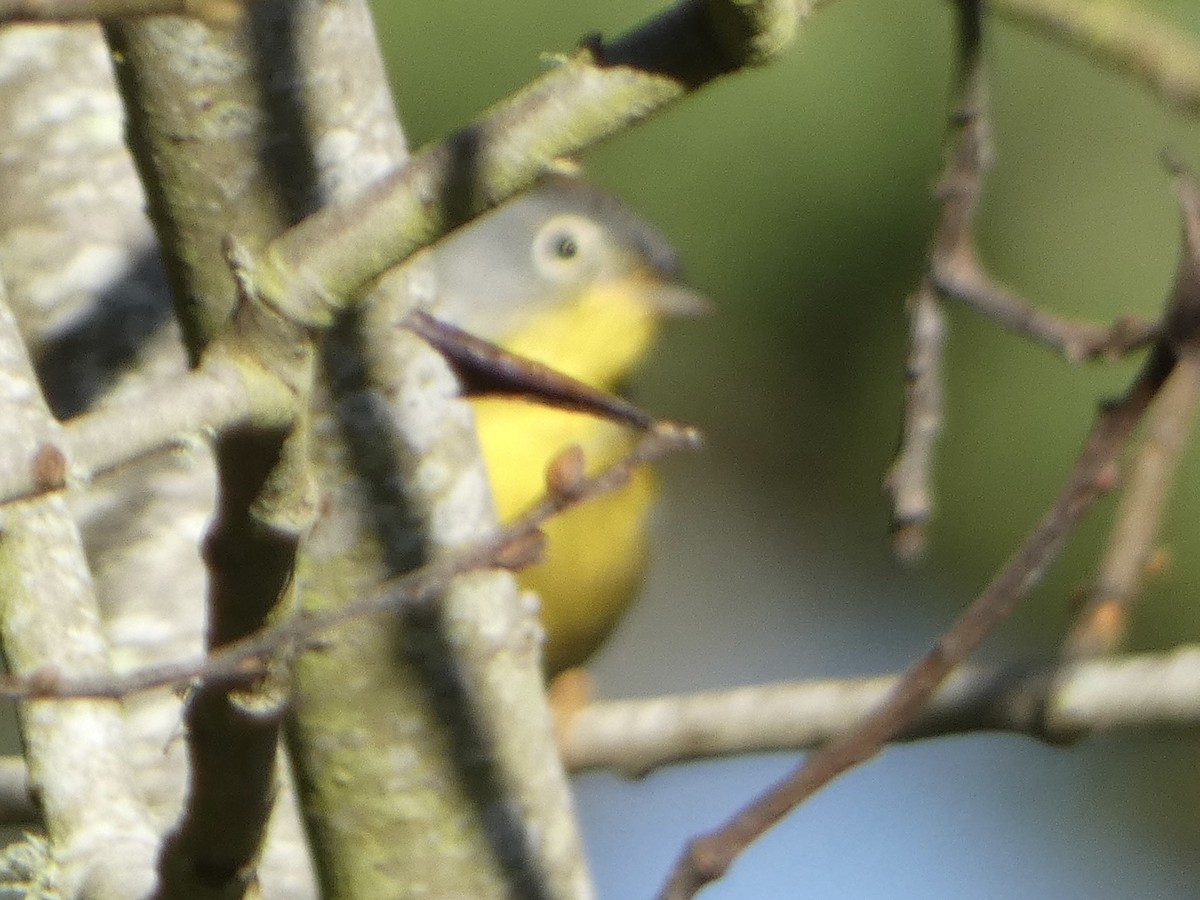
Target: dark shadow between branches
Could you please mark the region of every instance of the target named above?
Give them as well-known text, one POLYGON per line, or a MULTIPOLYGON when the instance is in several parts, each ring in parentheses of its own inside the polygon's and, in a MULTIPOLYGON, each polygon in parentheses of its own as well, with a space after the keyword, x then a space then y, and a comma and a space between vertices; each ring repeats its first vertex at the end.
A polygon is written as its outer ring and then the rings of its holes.
POLYGON ((135 365, 154 335, 171 324, 174 316, 160 254, 151 247, 137 257, 129 268, 107 289, 99 294, 89 308, 65 327, 47 335, 34 350, 34 365, 43 391, 56 418, 64 420, 83 413, 128 370, 135 365))

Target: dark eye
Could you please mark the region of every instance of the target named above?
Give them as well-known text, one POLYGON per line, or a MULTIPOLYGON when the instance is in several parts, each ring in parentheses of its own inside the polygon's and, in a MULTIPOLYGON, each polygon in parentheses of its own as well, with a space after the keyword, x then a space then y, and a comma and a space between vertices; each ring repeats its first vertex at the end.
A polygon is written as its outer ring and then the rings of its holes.
POLYGON ((555 282, 574 282, 594 276, 604 261, 603 235, 596 223, 584 216, 574 213, 561 213, 550 217, 539 228, 530 247, 533 264, 538 274, 555 282))
POLYGON ((556 237, 553 242, 553 252, 558 259, 565 260, 570 260, 577 256, 579 252, 579 245, 576 239, 572 236, 568 234, 563 234, 556 237))

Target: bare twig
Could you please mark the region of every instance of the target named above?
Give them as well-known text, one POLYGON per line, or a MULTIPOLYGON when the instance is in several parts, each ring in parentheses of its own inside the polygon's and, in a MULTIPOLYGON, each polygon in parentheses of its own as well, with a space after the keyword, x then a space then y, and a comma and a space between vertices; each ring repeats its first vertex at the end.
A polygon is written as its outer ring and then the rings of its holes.
MULTIPOLYGON (((0 505, 81 484, 147 454, 239 426, 284 427, 295 415, 294 397, 281 382, 259 366, 221 355, 208 355, 200 368, 187 372, 118 406, 107 406, 69 421, 53 444, 43 444, 32 458, 23 460, 10 453, 0 457, 0 505)), ((649 427, 655 420, 629 402, 581 383, 420 312, 414 312, 404 325, 432 346, 453 366, 467 395, 488 393, 520 395, 536 402, 602 416, 639 428, 649 427)))
MULTIPOLYGON (((985 88, 981 52, 982 2, 960 0, 961 91, 956 118, 958 133, 940 188, 944 207, 931 254, 930 276, 939 292, 964 300, 1009 328, 1055 347, 1071 360, 1118 353, 1156 341, 1139 379, 1123 401, 1102 413, 1059 500, 996 579, 925 657, 908 669, 883 704, 850 733, 829 743, 796 771, 720 829, 694 840, 675 868, 663 897, 687 897, 724 871, 740 850, 797 804, 841 772, 876 753, 887 736, 896 734, 917 714, 933 688, 1001 620, 1040 577, 1082 512, 1115 477, 1115 456, 1152 399, 1175 368, 1178 330, 1186 326, 1190 337, 1199 318, 1194 305, 1181 314, 1178 296, 1170 307, 1164 328, 1123 322, 1106 331, 1085 323, 1073 323, 1035 310, 1010 291, 992 281, 980 267, 971 242, 971 229, 987 162, 988 146, 985 88)), ((912 466, 904 471, 918 497, 927 492, 925 466, 912 466)))
POLYGON ((1096 582, 1079 612, 1077 622, 1064 644, 1064 653, 1070 657, 1086 657, 1111 652, 1119 647, 1128 627, 1130 610, 1148 570, 1167 503, 1173 489, 1179 456, 1185 447, 1200 394, 1200 357, 1190 354, 1181 357, 1147 417, 1147 433, 1132 464, 1096 582))
MULTIPOLYGON (((732 690, 631 700, 601 701, 582 706, 560 725, 560 748, 567 766, 576 772, 607 768, 638 777, 671 763, 749 753, 809 750, 836 738, 883 701, 896 684, 897 675, 758 685, 732 690)), ((911 725, 894 739, 906 741, 982 731, 1005 731, 1058 745, 1106 731, 1152 727, 1193 728, 1200 726, 1200 646, 1188 644, 1163 653, 1084 661, 1056 666, 1020 665, 961 668, 950 676, 911 725)), ((0 826, 26 826, 37 818, 27 785, 27 769, 21 757, 0 758, 0 826)))
POLYGON ((960 68, 952 125, 954 137, 937 190, 943 208, 932 245, 930 273, 937 288, 942 294, 961 300, 1018 334, 1027 335, 1061 352, 1069 361, 1120 354, 1144 345, 1155 335, 1154 327, 1124 320, 1109 328, 1062 318, 1035 308, 1011 290, 991 280, 982 267, 973 248, 973 228, 986 170, 990 164, 990 135, 985 68, 983 59, 982 4, 972 0, 958 0, 960 68))
POLYGON ((972 229, 990 153, 989 126, 979 4, 960 0, 963 11, 961 91, 956 116, 960 136, 941 186, 947 209, 935 241, 932 263, 933 276, 942 292, 965 301, 1012 330, 1032 337, 1060 351, 1069 360, 1119 355, 1146 345, 1157 335, 1157 325, 1125 319, 1107 328, 1088 323, 1069 320, 1040 311, 1007 288, 989 279, 972 251, 972 229))
POLYGON ((982 5, 972 0, 957 0, 959 67, 946 161, 936 189, 941 208, 929 255, 929 270, 909 302, 911 342, 904 431, 897 456, 885 480, 885 489, 892 498, 896 553, 903 560, 913 560, 924 547, 924 524, 933 511, 930 471, 941 420, 940 358, 944 329, 938 303, 939 296, 957 298, 1006 327, 1052 347, 1071 360, 1117 355, 1145 345, 1156 335, 1156 327, 1124 319, 1110 328, 1067 319, 1037 309, 1006 287, 992 280, 980 263, 974 248, 974 224, 991 152, 986 79, 983 57, 982 5))
POLYGON ((1086 509, 1116 482, 1115 459, 1175 363, 1172 354, 1155 351, 1124 398, 1102 410, 1059 497, 1018 550, 959 619, 942 634, 930 650, 905 671, 883 704, 847 733, 810 756, 804 764, 751 803, 720 828, 692 840, 674 868, 661 896, 670 900, 691 897, 703 886, 719 877, 745 848, 796 806, 841 773, 878 753, 885 743, 909 725, 944 678, 1009 614, 1041 577, 1086 509))
POLYGON ((641 437, 629 452, 596 474, 567 483, 556 477, 556 488, 519 517, 485 539, 461 551, 437 558, 422 568, 385 584, 378 592, 320 614, 291 617, 240 640, 223 645, 205 658, 147 667, 124 674, 75 679, 46 667, 27 678, 0 677, 0 697, 15 700, 33 699, 120 698, 143 690, 195 682, 224 687, 242 685, 263 675, 265 659, 291 645, 306 647, 321 633, 347 621, 391 610, 415 613, 435 600, 452 577, 481 568, 520 566, 531 561, 528 554, 537 552, 538 528, 550 518, 579 503, 621 487, 636 468, 653 462, 667 454, 698 446, 699 434, 692 428, 663 421, 641 437))
POLYGON ((925 542, 925 525, 933 510, 933 492, 930 484, 933 456, 942 425, 942 351, 945 333, 945 317, 939 299, 927 277, 908 300, 910 327, 910 349, 906 369, 906 391, 903 431, 897 456, 890 467, 884 483, 885 490, 891 496, 894 533, 893 544, 897 557, 906 562, 913 561, 921 555, 925 542))
POLYGON ((24 459, 10 452, 0 456, 0 504, 24 499, 64 488, 85 485, 96 477, 150 453, 174 446, 186 446, 188 442, 239 424, 285 422, 295 414, 293 400, 274 379, 255 366, 231 366, 214 359, 204 368, 188 372, 119 405, 106 406, 67 422, 54 442, 41 445, 32 458, 24 459))
MULTIPOLYGON (((578 709, 560 724, 559 741, 566 765, 575 772, 605 767, 640 777, 661 766, 688 760, 723 757, 743 753, 812 750, 840 736, 880 705, 897 686, 898 675, 751 686, 735 690, 622 701, 599 701, 578 709)), ((1200 646, 1191 645, 1163 653, 1054 665, 1013 665, 960 668, 945 681, 922 711, 894 740, 914 740, 969 732, 1000 731, 1017 733, 1058 745, 1102 731, 1153 726, 1194 727, 1200 724, 1200 646)))
POLYGON ((1174 175, 1181 216, 1182 246, 1172 293, 1167 309, 1162 347, 1177 354, 1179 361, 1150 412, 1147 433, 1126 484, 1097 581, 1064 645, 1065 654, 1078 657, 1110 652, 1123 640, 1132 606, 1152 555, 1162 519, 1174 484, 1178 461, 1186 445, 1200 394, 1200 184, 1174 160, 1165 160, 1174 175))

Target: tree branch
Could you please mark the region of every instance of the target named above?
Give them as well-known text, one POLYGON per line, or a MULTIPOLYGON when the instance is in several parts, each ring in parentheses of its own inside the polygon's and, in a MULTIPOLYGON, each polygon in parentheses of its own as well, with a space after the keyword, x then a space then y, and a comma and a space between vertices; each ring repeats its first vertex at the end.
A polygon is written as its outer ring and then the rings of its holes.
POLYGON ((746 847, 798 805, 838 775, 878 753, 885 743, 911 723, 944 678, 1005 618, 1040 579, 1079 520, 1095 500, 1116 482, 1115 462, 1119 452, 1174 365, 1172 354, 1155 349, 1126 396, 1101 412, 1059 497, 1021 546, 967 610, 938 639, 933 647, 905 671, 885 701, 851 730, 809 757, 807 761, 720 827, 692 840, 672 871, 661 896, 670 899, 692 897, 702 886, 719 877, 746 847))
POLYGON ((1130 610, 1141 587, 1175 480, 1178 462, 1186 446, 1200 396, 1200 184, 1176 162, 1166 160, 1173 173, 1181 215, 1182 235, 1180 257, 1166 314, 1161 347, 1177 354, 1178 362, 1152 408, 1145 436, 1122 496, 1096 584, 1077 615, 1077 621, 1063 648, 1066 655, 1078 657, 1111 652, 1121 643, 1127 627, 1130 610))
MULTIPOLYGON (((692 760, 720 758, 749 753, 813 750, 842 734, 878 705, 897 684, 898 675, 757 685, 731 690, 630 700, 597 701, 581 707, 560 723, 559 746, 566 766, 575 773, 607 768, 640 778, 663 766, 692 760)), ((1185 645, 1160 654, 1143 654, 1054 665, 1009 665, 965 667, 950 675, 922 712, 895 740, 908 741, 987 731, 1017 733, 1058 746, 1109 731, 1156 728, 1194 728, 1200 725, 1200 645, 1185 645)), ((0 758, 0 826, 25 828, 35 820, 23 758, 0 758)))
POLYGON ((700 439, 695 429, 662 421, 640 437, 627 453, 592 476, 580 477, 575 465, 556 467, 547 494, 522 515, 470 545, 441 555, 418 569, 390 581, 372 593, 323 612, 289 617, 242 639, 228 643, 199 659, 170 662, 119 674, 73 678, 47 666, 27 677, 0 676, 0 697, 12 700, 47 699, 118 698, 159 687, 188 687, 195 683, 227 687, 247 684, 262 676, 266 658, 289 646, 308 647, 318 635, 347 622, 391 610, 414 616, 427 614, 454 577, 480 569, 520 567, 532 562, 540 551, 540 525, 575 505, 621 488, 637 467, 650 464, 673 452, 698 447, 700 439))
MULTIPOLYGON (((32 783, 52 841, 51 852, 61 874, 55 887, 65 896, 87 896, 103 900, 146 895, 154 888, 157 837, 139 797, 128 761, 122 709, 117 702, 94 699, 58 705, 33 701, 22 704, 19 711, 32 783)), ((111 673, 107 644, 79 533, 62 498, 52 497, 15 505, 4 510, 0 547, 0 635, 7 667, 21 678, 52 664, 77 677, 105 677, 111 673)), ((0 408, 0 443, 27 450, 54 438, 56 426, 42 398, 14 318, 0 284, 0 408)))
POLYGON ((69 421, 58 433, 54 442, 40 445, 28 459, 9 451, 0 456, 0 504, 33 497, 64 488, 77 488, 88 484, 99 476, 156 451, 187 445, 205 435, 252 422, 268 425, 289 422, 294 416, 294 399, 277 380, 256 366, 237 361, 213 359, 210 364, 149 388, 119 405, 108 405, 69 421))
MULTIPOLYGON (((559 741, 566 765, 574 772, 611 768, 637 778, 668 764, 747 753, 814 750, 846 733, 887 699, 898 684, 900 675, 751 686, 733 690, 634 700, 600 701, 585 705, 560 724, 559 741)), ((1162 726, 1193 727, 1200 725, 1200 645, 1179 647, 1168 652, 1056 665, 1005 665, 962 668, 947 678, 919 715, 893 739, 904 741, 983 731, 1013 732, 1054 744, 1065 744, 1098 732, 1162 726)))
POLYGON ((1154 96, 1177 112, 1194 117, 1200 114, 1200 48, 1192 37, 1168 25, 1139 6, 1117 0, 990 0, 989 9, 999 16, 1035 33, 1046 35, 1065 46, 1123 75, 1130 75, 1142 81, 1154 96))
POLYGON ((1006 287, 992 280, 981 265, 974 249, 974 224, 986 172, 991 162, 991 141, 982 27, 982 5, 968 0, 959 0, 959 78, 951 121, 953 139, 937 190, 943 206, 930 254, 930 276, 940 293, 961 300, 1007 328, 1051 346, 1072 361, 1122 353, 1143 346, 1156 335, 1155 327, 1124 321, 1106 329, 1090 323, 1072 321, 1038 309, 1006 287))
POLYGON ((547 74, 500 103, 474 123, 414 157, 404 169, 382 180, 356 202, 325 207, 276 239, 261 256, 258 280, 266 299, 284 309, 290 319, 319 328, 356 296, 370 280, 438 237, 529 186, 563 157, 575 155, 661 110, 707 82, 746 65, 759 64, 783 47, 800 23, 795 0, 685 0, 613 42, 587 44, 547 74))
POLYGON ((936 188, 940 211, 928 257, 928 269, 908 303, 911 341, 903 434, 897 455, 883 483, 892 501, 895 551, 900 558, 909 562, 920 555, 924 547, 924 526, 932 512, 931 466, 941 423, 941 347, 945 333, 939 299, 947 296, 964 302, 1008 329, 1048 345, 1072 361, 1122 354, 1143 346, 1156 337, 1158 327, 1125 319, 1108 328, 1068 319, 1040 310, 989 276, 979 260, 974 246, 975 219, 992 155, 983 40, 983 4, 971 0, 958 0, 958 72, 945 163, 936 188))
MULTIPOLYGON (((346 620, 324 635, 320 652, 300 654, 293 667, 295 701, 286 731, 324 897, 389 900, 419 883, 431 894, 448 896, 526 894, 550 898, 583 898, 592 891, 565 774, 553 746, 537 652, 505 652, 508 644, 528 644, 532 613, 505 572, 471 572, 446 579, 426 615, 346 620), (433 665, 414 664, 423 644, 433 665)), ((303 614, 318 618, 435 556, 460 550, 496 527, 470 416, 449 370, 433 349, 395 326, 437 293, 428 258, 408 260, 323 336, 321 378, 312 408, 312 467, 322 492, 320 520, 304 542, 295 574, 303 614)), ((290 61, 291 75, 267 80, 273 106, 292 135, 279 144, 286 170, 311 173, 290 203, 297 215, 360 195, 372 182, 406 164, 408 157, 367 6, 359 1, 297 0, 257 9, 260 55, 270 61, 290 61)))
POLYGON ((243 13, 246 0, 0 0, 0 22, 63 22, 77 20, 138 18, 147 16, 168 15, 192 16, 216 27, 232 25, 243 13))
MULTIPOLYGON (((267 619, 285 617, 293 606, 294 562, 299 542, 315 516, 316 500, 308 466, 307 410, 315 368, 315 335, 281 320, 254 302, 238 264, 246 255, 243 246, 261 247, 290 223, 289 210, 265 151, 280 134, 259 82, 270 79, 270 68, 258 56, 252 20, 246 18, 235 29, 216 31, 194 20, 165 17, 107 26, 129 123, 128 133, 164 255, 176 309, 191 359, 266 370, 288 396, 287 414, 267 422, 251 420, 217 432, 214 444, 219 486, 217 510, 201 549, 208 573, 206 643, 213 648, 256 632, 267 619)), ((189 776, 185 808, 162 846, 160 864, 163 897, 241 896, 250 886, 278 788, 276 757, 288 692, 281 665, 233 691, 200 685, 186 698, 185 713, 189 776)))

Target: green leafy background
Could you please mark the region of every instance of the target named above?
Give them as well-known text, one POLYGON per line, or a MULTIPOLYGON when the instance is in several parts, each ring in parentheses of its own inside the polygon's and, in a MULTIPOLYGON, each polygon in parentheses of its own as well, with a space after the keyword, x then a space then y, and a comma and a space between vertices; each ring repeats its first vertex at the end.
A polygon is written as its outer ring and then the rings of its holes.
MULTIPOLYGON (((1121 390, 1136 363, 1073 366, 962 309, 952 308, 947 358, 947 426, 938 468, 938 512, 929 555, 916 573, 891 562, 880 482, 898 436, 906 332, 902 301, 919 276, 934 210, 930 189, 939 166, 953 64, 950 5, 844 0, 814 17, 787 56, 770 68, 731 77, 587 156, 587 171, 660 224, 678 242, 693 283, 716 302, 714 319, 677 325, 637 383, 638 398, 654 412, 699 424, 709 437, 702 455, 668 463, 654 567, 645 597, 593 666, 602 691, 616 695, 892 670, 916 654, 987 579, 1045 508, 1068 468, 1098 400, 1121 390)), ((831 787, 758 846, 710 896, 1194 897, 1200 836, 1194 736, 1163 733, 1104 737, 1064 752, 1012 737, 971 737, 896 749, 831 787)), ((988 34, 996 156, 980 224, 980 251, 994 274, 1048 309, 1101 321, 1159 310, 1174 270, 1178 227, 1170 185, 1156 159, 1165 146, 1198 166, 1197 125, 1167 112, 1137 86, 1046 40, 997 22, 988 34)), ((443 0, 424 4, 377 4, 399 107, 414 146, 435 140, 526 81, 587 33, 617 34, 660 8, 647 0, 489 5, 443 0)), ((687 835, 718 821, 793 762, 783 757, 685 766, 633 783, 600 774, 579 779, 580 805, 603 897, 648 896, 687 835)), ((1146 590, 1132 641, 1137 648, 1165 648, 1200 635, 1195 586, 1200 583, 1200 503, 1194 450, 1186 458, 1163 538, 1172 562, 1146 590)), ((981 655, 997 659, 1049 651, 1062 634, 1072 593, 1088 583, 1112 503, 1093 513, 1045 584, 981 655)), ((1200 36, 1200 5, 1179 0, 1151 4, 1166 20, 1200 36)))

